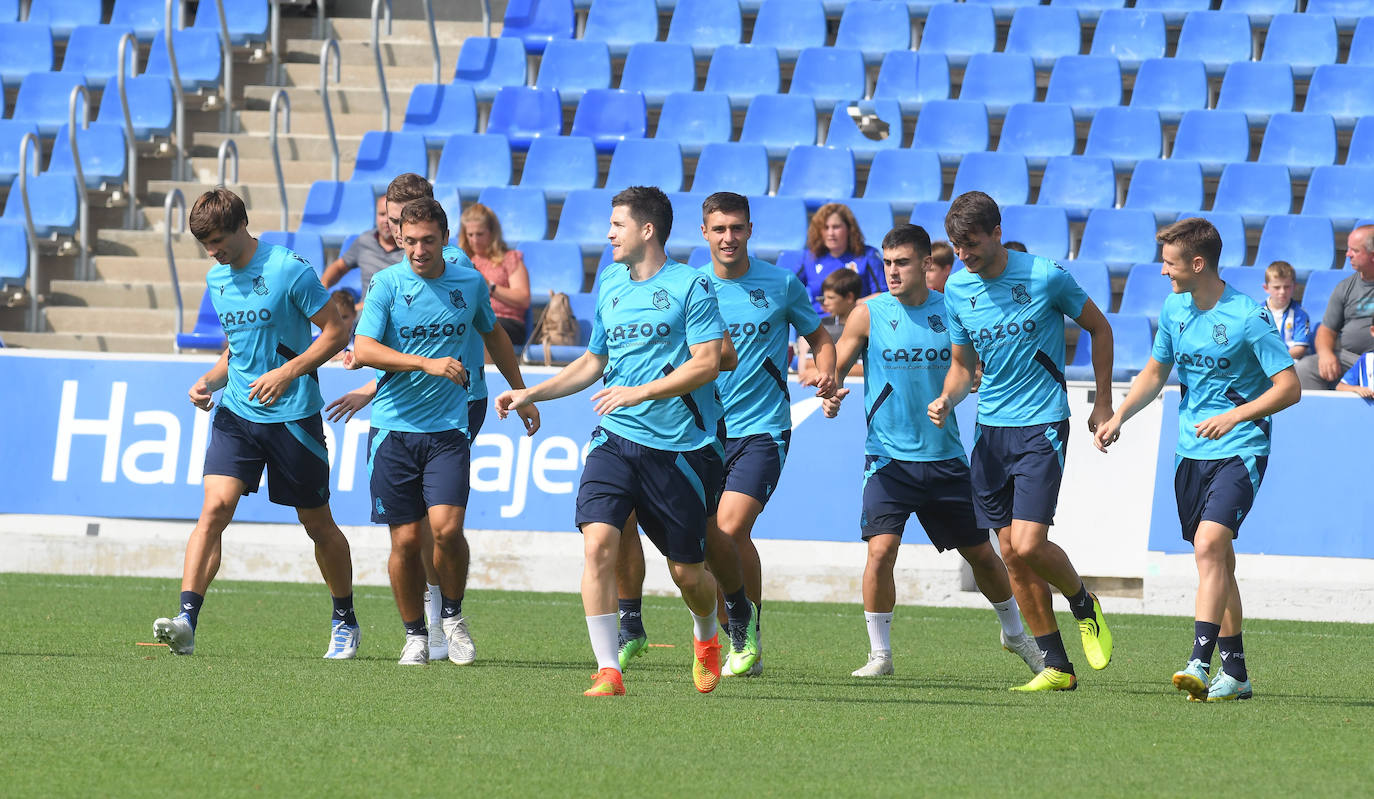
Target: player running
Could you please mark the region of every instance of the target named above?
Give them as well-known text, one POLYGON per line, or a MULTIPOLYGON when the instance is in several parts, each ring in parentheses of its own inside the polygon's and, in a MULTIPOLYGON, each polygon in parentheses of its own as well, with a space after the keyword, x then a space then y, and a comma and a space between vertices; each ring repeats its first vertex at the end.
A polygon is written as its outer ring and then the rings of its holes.
POLYGON ((1298 402, 1302 391, 1293 361, 1265 308, 1221 280, 1217 269, 1223 242, 1213 224, 1203 219, 1189 217, 1161 230, 1156 237, 1162 247, 1163 275, 1170 279, 1173 294, 1165 300, 1150 360, 1134 381, 1119 410, 1097 429, 1094 442, 1103 452, 1118 439, 1123 424, 1160 394, 1173 365, 1178 369, 1181 392, 1175 478, 1176 500, 1183 538, 1193 544, 1199 577, 1192 653, 1185 667, 1173 675, 1172 684, 1195 700, 1220 701, 1252 698, 1242 639, 1242 607, 1235 571, 1234 539, 1252 506, 1266 469, 1271 441, 1271 415, 1298 402), (1220 649, 1221 671, 1208 682, 1212 654, 1220 649))
POLYGON ((262 245, 248 233, 246 211, 241 197, 220 187, 198 197, 189 214, 189 228, 216 263, 207 274, 208 291, 227 338, 227 347, 215 365, 188 392, 193 405, 208 412, 214 405, 212 393, 224 389, 219 410, 215 414, 203 471, 204 505, 186 548, 179 613, 171 618, 158 618, 153 625, 154 637, 177 655, 193 654, 198 617, 207 590, 220 565, 222 533, 232 519, 240 496, 257 491, 265 467, 268 472, 268 494, 273 503, 295 507, 301 524, 315 544, 316 559, 334 602, 327 659, 354 659, 361 637, 353 606, 350 546, 333 519, 329 504, 329 465, 320 411, 323 403, 315 370, 346 345, 348 333, 312 266, 284 246, 262 245), (323 331, 312 343, 310 322, 323 331))
MULTIPOLYGON (((969 468, 954 418, 938 428, 925 414, 932 399, 939 395, 950 365, 951 352, 944 295, 927 287, 924 273, 933 266, 929 236, 921 227, 905 224, 889 230, 881 245, 888 291, 854 307, 837 346, 839 377, 843 380, 860 356, 864 356, 864 401, 868 428, 860 528, 869 552, 863 576, 863 602, 870 643, 869 661, 851 674, 860 678, 893 674, 890 629, 897 595, 893 572, 905 525, 914 512, 937 551, 956 548, 972 569, 976 584, 998 613, 1003 647, 1021 656, 1036 674, 1044 667, 1039 649, 1024 629, 1005 566, 992 549, 986 529, 975 524, 969 468)), ((824 405, 825 415, 833 418, 850 390, 841 387, 824 405)))

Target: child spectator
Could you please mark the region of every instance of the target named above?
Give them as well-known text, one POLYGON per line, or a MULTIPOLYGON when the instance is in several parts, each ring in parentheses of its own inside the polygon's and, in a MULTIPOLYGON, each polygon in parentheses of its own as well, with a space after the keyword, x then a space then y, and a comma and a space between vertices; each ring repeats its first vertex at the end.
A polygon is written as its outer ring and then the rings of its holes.
POLYGON ((1283 261, 1274 261, 1266 268, 1264 288, 1268 296, 1265 305, 1292 358, 1296 361, 1308 354, 1314 335, 1308 315, 1297 302, 1292 299, 1295 286, 1295 272, 1290 263, 1283 261))
POLYGON ((928 290, 938 291, 943 293, 945 285, 951 273, 955 258, 951 245, 946 241, 936 241, 931 244, 931 258, 934 266, 924 273, 928 290))
MULTIPOLYGON (((1367 400, 1374 400, 1374 351, 1360 354, 1354 364, 1345 374, 1336 386, 1334 390, 1354 393, 1367 400)), ((1370 332, 1374 338, 1374 325, 1371 325, 1370 332)))
POLYGON ((332 291, 329 301, 338 311, 345 327, 349 333, 349 345, 335 355, 330 359, 336 361, 344 359, 345 354, 351 354, 352 340, 353 333, 359 316, 357 309, 359 304, 354 294, 350 290, 340 290, 332 291))
MULTIPOLYGON (((820 323, 834 339, 838 339, 849 316, 858 303, 864 288, 864 282, 858 273, 848 269, 840 269, 828 274, 821 284, 821 304, 825 314, 820 323)), ((803 378, 815 368, 805 339, 799 337, 797 341, 799 373, 803 378)), ((862 375, 861 364, 856 364, 851 375, 862 375)))
POLYGON ((498 323, 504 328, 513 344, 519 346, 525 343, 527 334, 525 316, 530 304, 530 291, 529 276, 521 253, 508 247, 502 237, 499 219, 489 207, 478 203, 470 206, 462 212, 460 246, 487 280, 491 294, 492 307, 498 323))
POLYGON ((851 210, 841 203, 830 203, 820 207, 810 220, 805 251, 797 275, 810 294, 815 310, 824 316, 824 308, 821 302, 823 280, 830 274, 841 269, 847 269, 858 274, 863 281, 862 298, 887 291, 881 255, 876 249, 865 244, 863 234, 851 210))

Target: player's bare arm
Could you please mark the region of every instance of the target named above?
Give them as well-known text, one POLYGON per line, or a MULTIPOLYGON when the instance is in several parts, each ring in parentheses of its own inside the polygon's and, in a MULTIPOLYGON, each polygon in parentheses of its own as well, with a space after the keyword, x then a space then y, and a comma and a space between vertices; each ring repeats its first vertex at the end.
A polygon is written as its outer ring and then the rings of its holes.
POLYGON ((667 375, 640 386, 617 386, 604 388, 593 395, 594 409, 598 415, 604 415, 618 408, 631 407, 646 401, 682 396, 716 379, 719 373, 722 345, 722 339, 714 339, 689 346, 691 355, 687 361, 667 375))
POLYGON ((1298 402, 1301 396, 1301 386, 1294 367, 1290 366, 1273 376, 1271 386, 1257 398, 1233 409, 1201 421, 1195 425, 1197 438, 1219 439, 1228 433, 1238 424, 1269 416, 1298 402))
POLYGON ((1319 359, 1318 364, 1319 374, 1324 380, 1331 381, 1337 380, 1341 375, 1340 361, 1336 351, 1337 340, 1335 332, 1324 325, 1319 325, 1315 337, 1314 344, 1319 359))
POLYGON ((374 379, 364 386, 340 397, 328 404, 325 409, 326 418, 331 422, 343 421, 348 422, 360 410, 375 398, 378 382, 374 379))
POLYGON ((733 371, 738 365, 738 356, 731 337, 728 331, 723 333, 721 359, 720 358, 719 370, 723 372, 728 371, 733 371))
POLYGON ((827 418, 833 418, 837 415, 841 403, 850 393, 849 389, 843 387, 843 381, 847 378, 867 344, 870 328, 871 317, 866 305, 858 305, 852 311, 846 323, 838 343, 834 345, 835 352, 838 387, 822 404, 822 410, 827 418))
POLYGON ((349 270, 349 268, 341 256, 330 263, 321 276, 321 283, 325 288, 329 288, 338 283, 349 270))
POLYGON ((430 375, 447 379, 457 384, 467 383, 467 372, 460 359, 450 357, 438 358, 429 358, 413 354, 399 352, 370 337, 359 335, 355 337, 355 357, 360 364, 390 372, 410 372, 421 371, 430 375))
POLYGON ((212 398, 213 393, 224 388, 228 380, 228 365, 229 353, 227 347, 221 354, 215 365, 194 384, 188 393, 191 403, 203 411, 210 411, 214 405, 212 398))
POLYGON ((265 406, 270 406, 287 391, 291 382, 315 370, 344 348, 348 342, 349 332, 333 304, 327 303, 311 317, 311 322, 321 329, 321 333, 305 351, 281 366, 269 371, 250 383, 249 399, 259 401, 265 406))
POLYGON ((944 382, 941 395, 931 402, 928 407, 928 416, 937 427, 942 427, 955 406, 964 400, 972 389, 977 362, 976 353, 971 344, 951 344, 951 363, 944 382))
MULTIPOLYGON (((841 379, 836 377, 836 347, 833 339, 823 326, 819 326, 811 333, 803 336, 813 355, 815 369, 809 373, 803 381, 803 385, 814 386, 817 390, 817 397, 826 398, 833 396, 841 379)), ((849 317, 851 324, 862 311, 864 335, 867 335, 869 314, 866 305, 857 305, 849 317)))
POLYGON ((497 397, 494 404, 499 418, 504 419, 511 410, 517 410, 536 402, 558 399, 581 391, 589 387, 603 376, 608 356, 585 351, 579 358, 566 366, 551 378, 530 388, 506 390, 497 397))
POLYGON ((1094 406, 1088 420, 1088 428, 1090 432, 1096 431, 1099 425, 1112 417, 1111 388, 1114 357, 1114 338, 1110 324, 1093 301, 1088 298, 1076 321, 1092 341, 1092 362, 1096 387, 1094 406))
MULTIPOLYGON (((512 389, 524 389, 525 385, 512 344, 506 331, 498 323, 491 331, 481 334, 487 351, 490 355, 494 364, 512 389)), ((516 409, 525 427, 527 436, 531 436, 539 429, 541 421, 538 409, 532 404, 516 409)))
POLYGON ((1167 381, 1171 367, 1150 357, 1145 366, 1133 381, 1126 397, 1115 413, 1096 427, 1093 438, 1094 445, 1103 453, 1119 439, 1121 429, 1127 421, 1157 397, 1167 381))

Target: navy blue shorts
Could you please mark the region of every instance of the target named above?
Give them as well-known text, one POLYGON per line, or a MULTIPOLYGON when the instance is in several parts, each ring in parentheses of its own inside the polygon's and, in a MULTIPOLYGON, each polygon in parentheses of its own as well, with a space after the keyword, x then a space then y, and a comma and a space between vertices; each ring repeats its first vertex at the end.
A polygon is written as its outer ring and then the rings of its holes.
POLYGON ((450 505, 465 508, 468 500, 470 452, 468 439, 460 429, 428 433, 380 430, 372 428, 369 435, 369 467, 372 502, 371 518, 374 523, 405 524, 426 517, 428 508, 437 505, 450 505))
POLYGON ((320 414, 289 422, 263 423, 246 420, 221 405, 213 417, 211 436, 205 458, 203 474, 227 476, 239 479, 245 484, 244 496, 256 492, 266 466, 268 477, 268 496, 272 503, 306 509, 317 508, 327 504, 329 497, 329 462, 322 421, 320 414))
POLYGON ((975 546, 989 542, 988 532, 975 524, 969 466, 962 458, 931 462, 901 461, 874 455, 866 455, 860 527, 863 540, 879 534, 902 535, 910 515, 914 513, 937 550, 975 546))
POLYGON ((1251 508, 1267 467, 1268 456, 1235 456, 1219 460, 1198 460, 1180 457, 1176 466, 1175 487, 1177 508, 1184 540, 1192 542, 1199 524, 1204 521, 1214 522, 1232 530, 1233 539, 1237 538, 1242 523, 1251 508))
POLYGON ((765 506, 779 481, 789 448, 791 431, 787 430, 778 435, 758 434, 737 438, 726 438, 724 446, 724 461, 725 477, 723 490, 746 494, 765 506))
POLYGON ((468 437, 469 441, 474 440, 479 433, 485 421, 487 414, 487 398, 469 400, 468 406, 468 437))
POLYGON ((1067 420, 1024 427, 998 427, 979 424, 971 459, 971 477, 976 521, 980 527, 998 529, 1009 526, 1014 519, 1053 526, 1063 471, 1070 425, 1067 420))
POLYGON ((631 512, 637 513, 639 526, 664 556, 675 562, 690 564, 703 562, 707 521, 716 513, 723 477, 723 464, 717 443, 689 452, 666 451, 643 446, 598 427, 594 430, 577 497, 576 523, 579 528, 588 523, 605 523, 622 530, 631 512))

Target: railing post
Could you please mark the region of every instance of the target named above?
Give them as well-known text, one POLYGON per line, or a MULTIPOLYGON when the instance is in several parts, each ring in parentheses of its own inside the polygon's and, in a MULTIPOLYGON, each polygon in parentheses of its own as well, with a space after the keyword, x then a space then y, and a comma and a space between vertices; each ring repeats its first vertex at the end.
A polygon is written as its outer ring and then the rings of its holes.
POLYGON ((482 0, 483 25, 484 37, 491 38, 491 17, 490 0, 482 0))
POLYGON ((337 40, 330 38, 322 44, 320 59, 320 89, 323 112, 332 150, 332 180, 339 181, 340 157, 328 92, 330 56, 332 52, 334 68, 334 82, 341 83, 341 58, 339 45, 337 40))
POLYGON ((217 154, 217 186, 227 187, 226 176, 226 161, 232 155, 233 171, 232 183, 238 184, 239 179, 239 158, 235 142, 231 138, 227 138, 222 141, 217 154))
POLYGON ((174 347, 180 351, 175 338, 182 332, 184 324, 184 306, 181 294, 172 240, 174 219, 179 223, 177 233, 183 235, 186 231, 186 208, 183 194, 178 188, 168 193, 164 202, 165 228, 164 235, 165 251, 170 273, 172 288, 177 314, 173 333, 174 337, 174 347), (174 217, 174 209, 180 209, 180 214, 174 217))
MULTIPOLYGON (((129 179, 129 198, 125 214, 125 227, 129 229, 137 229, 142 226, 138 213, 138 160, 137 141, 133 126, 126 85, 126 70, 129 47, 137 48, 137 41, 132 33, 126 33, 121 37, 118 47, 118 55, 119 61, 117 82, 125 130, 129 179)), ((129 74, 128 78, 135 77, 129 74)))
POLYGON ((174 93, 176 138, 175 157, 173 172, 173 178, 178 181, 185 180, 184 163, 185 141, 185 111, 182 85, 176 60, 173 40, 174 24, 173 8, 179 0, 166 0, 165 38, 168 60, 172 75, 172 81, 174 93))
POLYGON ((78 233, 77 238, 79 251, 78 274, 83 281, 91 279, 89 254, 87 240, 89 205, 88 194, 78 146, 78 130, 86 130, 89 124, 89 93, 84 85, 75 85, 69 97, 69 145, 71 149, 76 178, 79 201, 78 233), (78 96, 81 100, 81 115, 78 129, 77 110, 78 96))
POLYGON ((285 130, 289 134, 291 116, 289 96, 284 89, 279 89, 272 95, 269 112, 270 116, 270 140, 278 185, 281 209, 280 214, 281 230, 288 231, 288 201, 284 177, 279 150, 278 129, 279 110, 284 104, 285 112, 285 130))
MULTIPOLYGON (((223 63, 224 81, 224 107, 221 113, 221 127, 223 131, 230 133, 236 132, 236 126, 233 114, 233 46, 231 41, 226 19, 222 0, 214 0, 219 24, 223 63)), ((204 7, 204 0, 198 10, 198 14, 204 7)))
POLYGON ((392 17, 391 0, 373 0, 371 17, 372 25, 372 45, 381 95, 381 103, 383 120, 381 129, 385 132, 390 130, 390 108, 380 44, 380 28, 381 12, 384 6, 387 31, 388 36, 392 34, 392 17))
POLYGON ((429 28, 433 58, 433 84, 443 84, 441 59, 433 8, 433 0, 424 0, 423 4, 426 18, 429 28))
POLYGON ((39 240, 33 221, 28 189, 29 164, 31 159, 33 176, 39 176, 39 164, 40 148, 38 138, 32 133, 24 133, 20 143, 20 158, 17 190, 20 192, 29 247, 29 296, 30 305, 27 322, 28 332, 39 333, 39 321, 40 311, 39 304, 40 266, 41 262, 38 256, 39 240))

